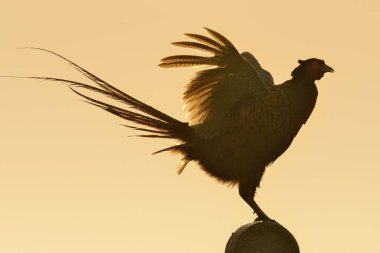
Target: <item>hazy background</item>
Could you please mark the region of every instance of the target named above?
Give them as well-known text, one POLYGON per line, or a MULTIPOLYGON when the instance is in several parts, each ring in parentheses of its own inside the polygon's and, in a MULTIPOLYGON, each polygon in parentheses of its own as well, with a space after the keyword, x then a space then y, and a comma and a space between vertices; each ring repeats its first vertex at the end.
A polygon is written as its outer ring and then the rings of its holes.
MULTIPOLYGON (((25 46, 41 47, 57 51, 125 91, 181 120, 185 120, 181 103, 183 87, 194 70, 160 69, 157 65, 161 58, 182 51, 170 46, 171 42, 184 40, 183 32, 204 33, 202 26, 213 28, 228 37, 239 50, 252 52, 273 75, 277 84, 287 80, 298 59, 321 57, 337 71, 333 74, 328 74, 318 84, 320 94, 315 111, 290 148, 265 174, 257 199, 266 212, 289 229, 297 238, 302 252, 314 253, 327 252, 378 252, 380 230, 379 135, 380 6, 379 1, 165 1, 105 1, 99 4, 92 1, 2 1, 0 11, 0 75, 45 75, 84 80, 79 74, 57 58, 42 52, 16 49, 25 46)), ((0 253, 97 253, 104 252, 221 253, 232 231, 254 219, 251 211, 238 195, 237 190, 217 183, 192 164, 179 176, 175 173, 180 157, 167 154, 151 156, 152 152, 170 145, 171 141, 128 138, 133 132, 118 125, 123 121, 85 103, 63 85, 37 81, 0 79, 0 253)))

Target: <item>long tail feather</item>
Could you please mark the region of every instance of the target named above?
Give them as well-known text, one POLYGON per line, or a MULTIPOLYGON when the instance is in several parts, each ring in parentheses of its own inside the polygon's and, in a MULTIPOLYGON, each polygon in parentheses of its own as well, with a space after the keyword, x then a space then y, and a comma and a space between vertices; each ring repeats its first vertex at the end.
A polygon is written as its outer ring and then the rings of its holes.
MULTIPOLYGON (((160 111, 140 101, 116 88, 70 60, 52 51, 40 48, 29 48, 50 53, 62 59, 86 77, 97 85, 97 87, 86 83, 61 78, 37 76, 7 76, 14 78, 24 78, 58 82, 69 85, 70 89, 78 95, 85 99, 85 101, 102 109, 121 118, 141 126, 134 126, 124 125, 138 131, 142 131, 150 134, 136 135, 140 137, 157 138, 170 138, 179 140, 183 143, 187 143, 192 138, 193 132, 187 123, 179 121, 160 111), (127 105, 136 111, 128 110, 102 101, 86 95, 78 90, 77 88, 100 94, 127 105)), ((174 151, 177 149, 173 146, 168 149, 174 151)), ((190 57, 188 61, 195 61, 195 58, 190 57)), ((168 59, 168 63, 175 61, 168 59)), ((158 153, 163 151, 166 149, 158 151, 158 153)), ((183 146, 177 145, 178 148, 183 146)), ((183 150, 179 152, 184 153, 183 150)))
MULTIPOLYGON (((125 103, 139 110, 152 116, 164 119, 169 122, 174 123, 178 123, 181 122, 167 115, 144 103, 123 92, 86 70, 75 63, 64 57, 52 51, 40 48, 31 47, 30 49, 32 49, 44 51, 59 57, 68 63, 85 76, 96 83, 98 85, 105 90, 109 92, 114 96, 118 98, 125 103)), ((82 84, 81 88, 89 89, 95 91, 90 85, 82 84)), ((44 79, 43 77, 39 79, 44 79)), ((48 80, 50 79, 45 79, 48 80)))

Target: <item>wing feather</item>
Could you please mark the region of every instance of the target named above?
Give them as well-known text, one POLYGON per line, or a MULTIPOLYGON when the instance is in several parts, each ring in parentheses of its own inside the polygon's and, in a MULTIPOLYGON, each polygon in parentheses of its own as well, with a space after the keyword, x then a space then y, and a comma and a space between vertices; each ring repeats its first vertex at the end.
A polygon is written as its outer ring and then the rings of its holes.
POLYGON ((219 42, 223 44, 228 50, 233 52, 237 54, 239 54, 238 50, 235 47, 229 40, 219 33, 208 28, 205 28, 206 31, 215 39, 219 42))
POLYGON ((192 39, 196 40, 203 43, 216 49, 219 49, 223 54, 225 50, 225 47, 224 47, 217 42, 205 36, 196 34, 191 34, 187 33, 185 35, 192 39))
POLYGON ((229 121, 229 117, 235 105, 250 95, 267 94, 270 87, 274 85, 272 77, 269 72, 263 69, 253 55, 247 52, 240 54, 233 44, 225 37, 219 33, 208 28, 204 28, 211 37, 195 34, 184 34, 195 41, 185 41, 172 43, 176 46, 192 48, 208 52, 214 54, 210 56, 177 55, 164 58, 159 66, 166 67, 181 67, 207 65, 211 68, 198 71, 188 84, 183 95, 185 107, 190 124, 195 129, 198 134, 208 138, 215 136, 225 123, 229 121))
POLYGON ((200 50, 215 54, 215 55, 222 54, 221 51, 218 50, 214 48, 207 45, 196 42, 182 41, 180 42, 174 42, 171 44, 179 47, 190 48, 191 48, 200 50))

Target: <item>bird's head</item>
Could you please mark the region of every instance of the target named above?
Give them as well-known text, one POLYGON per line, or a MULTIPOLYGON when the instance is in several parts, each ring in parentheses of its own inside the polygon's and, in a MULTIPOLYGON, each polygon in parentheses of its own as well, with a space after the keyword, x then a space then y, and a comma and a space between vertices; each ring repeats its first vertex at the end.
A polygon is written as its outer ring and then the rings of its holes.
POLYGON ((294 69, 291 74, 294 78, 300 78, 315 81, 315 80, 319 80, 323 77, 325 73, 330 72, 334 72, 333 68, 325 64, 324 60, 319 59, 315 58, 309 58, 311 59, 303 60, 298 60, 299 66, 294 69))

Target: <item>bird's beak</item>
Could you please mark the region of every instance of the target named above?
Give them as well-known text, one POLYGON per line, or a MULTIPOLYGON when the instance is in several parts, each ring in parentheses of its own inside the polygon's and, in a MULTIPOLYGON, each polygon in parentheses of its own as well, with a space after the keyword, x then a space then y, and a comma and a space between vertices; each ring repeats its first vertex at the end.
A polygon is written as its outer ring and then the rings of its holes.
POLYGON ((334 69, 331 67, 325 64, 323 68, 324 73, 329 72, 334 73, 334 69))

